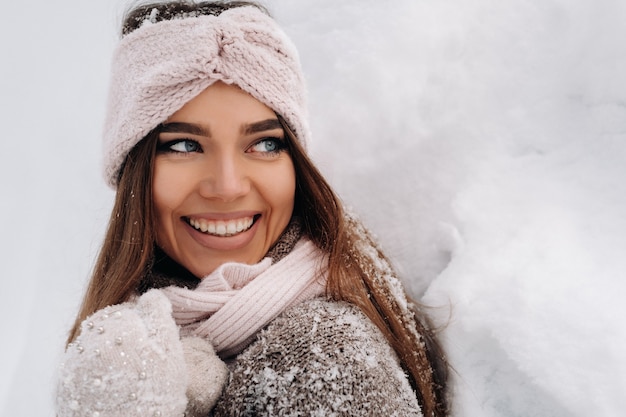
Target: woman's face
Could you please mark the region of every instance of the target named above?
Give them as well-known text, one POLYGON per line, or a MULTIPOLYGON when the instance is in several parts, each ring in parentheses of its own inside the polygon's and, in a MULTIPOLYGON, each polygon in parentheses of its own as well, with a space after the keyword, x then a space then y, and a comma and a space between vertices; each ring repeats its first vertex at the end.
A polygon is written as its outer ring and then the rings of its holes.
POLYGON ((228 260, 250 264, 260 261, 286 227, 292 215, 296 182, 293 162, 286 149, 285 134, 274 112, 262 103, 235 86, 217 82, 205 90, 175 113, 161 126, 154 168, 153 195, 156 218, 157 243, 168 255, 201 279, 228 260))

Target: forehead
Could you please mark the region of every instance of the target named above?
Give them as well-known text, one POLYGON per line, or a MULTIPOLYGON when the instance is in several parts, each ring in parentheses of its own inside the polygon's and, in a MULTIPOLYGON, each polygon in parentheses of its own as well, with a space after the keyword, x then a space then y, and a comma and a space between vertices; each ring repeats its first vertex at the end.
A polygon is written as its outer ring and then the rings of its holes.
POLYGON ((277 119, 274 111, 266 105, 234 85, 226 84, 222 82, 216 82, 204 90, 167 119, 166 123, 178 122, 203 123, 231 122, 244 124, 267 119, 277 119))

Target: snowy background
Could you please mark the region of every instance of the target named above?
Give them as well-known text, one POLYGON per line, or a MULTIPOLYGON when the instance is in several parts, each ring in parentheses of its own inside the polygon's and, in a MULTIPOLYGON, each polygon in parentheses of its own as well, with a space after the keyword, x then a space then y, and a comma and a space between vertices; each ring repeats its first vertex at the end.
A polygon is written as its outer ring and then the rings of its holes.
MULTIPOLYGON (((315 159, 347 202, 363 215, 398 265, 413 296, 432 306, 454 371, 455 416, 620 416, 626 408, 626 243, 626 2, 619 0, 393 0, 269 0, 265 2, 298 45, 309 84, 315 159)), ((100 178, 100 137, 110 59, 124 0, 34 0, 4 4, 0 18, 0 118, 3 142, 0 169, 0 251, 4 268, 0 298, 0 414, 7 417, 53 416, 53 382, 64 339, 76 311, 107 220, 113 195, 100 178)))

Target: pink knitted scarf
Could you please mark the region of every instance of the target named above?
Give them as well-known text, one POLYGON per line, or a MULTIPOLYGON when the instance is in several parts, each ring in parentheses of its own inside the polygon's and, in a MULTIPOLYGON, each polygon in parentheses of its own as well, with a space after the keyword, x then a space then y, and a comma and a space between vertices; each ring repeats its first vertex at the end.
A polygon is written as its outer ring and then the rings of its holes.
POLYGON ((239 353, 248 345, 256 333, 287 308, 308 299, 323 295, 327 275, 326 262, 328 257, 305 236, 296 244, 291 253, 273 265, 269 257, 254 265, 235 263, 226 263, 204 278, 195 290, 171 286, 162 290, 169 298, 173 307, 173 315, 177 323, 184 327, 180 333, 197 335, 209 339, 221 357, 227 358, 239 353))

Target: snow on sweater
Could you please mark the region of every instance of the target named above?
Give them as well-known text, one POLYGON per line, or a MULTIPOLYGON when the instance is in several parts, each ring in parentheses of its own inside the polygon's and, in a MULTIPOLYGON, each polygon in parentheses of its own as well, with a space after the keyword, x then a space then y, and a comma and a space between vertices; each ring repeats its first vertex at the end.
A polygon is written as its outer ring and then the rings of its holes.
POLYGON ((379 330, 358 308, 347 303, 316 299, 307 301, 284 312, 259 333, 257 339, 229 364, 231 371, 229 381, 214 410, 214 417, 233 416, 401 416, 421 416, 419 405, 406 375, 400 366, 396 355, 379 330))

